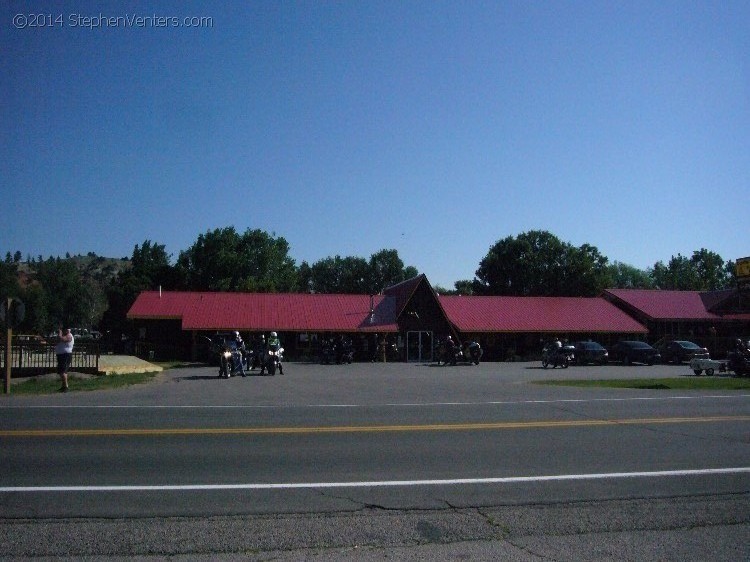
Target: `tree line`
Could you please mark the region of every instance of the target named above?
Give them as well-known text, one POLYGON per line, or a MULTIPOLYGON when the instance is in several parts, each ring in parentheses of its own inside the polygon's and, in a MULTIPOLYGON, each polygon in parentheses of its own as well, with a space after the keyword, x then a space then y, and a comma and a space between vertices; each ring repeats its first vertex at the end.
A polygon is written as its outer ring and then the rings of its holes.
MULTIPOLYGON (((30 258, 24 263, 19 252, 7 253, 4 262, 0 261, 0 297, 19 297, 26 305, 26 318, 18 330, 44 334, 60 326, 97 327, 101 332, 119 335, 129 331, 125 315, 140 291, 161 289, 167 290, 377 294, 387 287, 418 275, 416 267, 405 265, 395 249, 383 249, 367 258, 352 256, 331 256, 310 264, 305 261, 298 265, 289 255, 290 246, 284 238, 256 229, 238 233, 233 226, 200 233, 194 244, 173 259, 166 251, 165 246, 149 240, 135 246, 129 259, 108 260, 90 253, 84 265, 74 258, 30 258)), ((689 257, 678 254, 665 263, 661 261, 644 270, 616 261, 612 263, 594 246, 587 244, 577 247, 561 240, 549 232, 535 230, 498 240, 480 262, 473 279, 457 281, 452 289, 435 286, 436 292, 448 294, 538 296, 596 296, 607 288, 629 288, 703 290, 725 289, 734 285, 734 264, 705 249, 697 250, 689 257)))
POLYGON ((735 263, 730 260, 725 262, 720 255, 704 248, 694 251, 691 256, 673 255, 667 263, 660 261, 645 270, 617 261, 611 263, 595 246, 584 244, 578 247, 563 241, 548 231, 533 230, 514 237, 510 236, 496 242, 481 261, 473 279, 456 282, 455 292, 462 294, 527 296, 595 296, 608 288, 618 288, 709 291, 729 288, 736 285, 735 263))

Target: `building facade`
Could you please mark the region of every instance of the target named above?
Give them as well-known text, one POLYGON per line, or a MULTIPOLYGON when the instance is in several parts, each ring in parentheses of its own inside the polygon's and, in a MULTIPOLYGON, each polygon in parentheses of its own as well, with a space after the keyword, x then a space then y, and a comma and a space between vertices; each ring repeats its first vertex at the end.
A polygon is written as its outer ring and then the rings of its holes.
POLYGON ((720 353, 730 338, 750 336, 750 310, 746 309, 748 296, 738 290, 713 293, 675 291, 607 290, 601 297, 589 298, 558 297, 442 296, 436 293, 423 274, 373 295, 289 294, 149 291, 141 293, 128 313, 137 334, 139 354, 144 356, 150 351, 158 358, 201 359, 211 335, 237 329, 246 340, 274 331, 278 332, 290 359, 316 361, 324 339, 341 335, 353 341, 356 360, 388 360, 429 362, 437 359, 438 344, 449 335, 459 341, 478 341, 484 349, 484 358, 491 361, 537 359, 546 340, 557 338, 573 341, 593 339, 607 346, 621 339, 642 339, 653 343, 663 337, 691 339, 720 353))

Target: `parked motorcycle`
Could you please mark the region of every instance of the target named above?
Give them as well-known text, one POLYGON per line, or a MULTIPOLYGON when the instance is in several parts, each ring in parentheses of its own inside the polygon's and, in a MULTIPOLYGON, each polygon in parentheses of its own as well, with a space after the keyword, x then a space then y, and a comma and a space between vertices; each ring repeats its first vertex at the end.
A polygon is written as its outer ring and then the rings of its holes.
POLYGON ((739 376, 750 376, 750 358, 748 354, 737 351, 728 353, 727 358, 726 371, 732 371, 739 376))
POLYGON ((479 343, 474 341, 464 343, 462 351, 462 358, 467 362, 479 365, 483 352, 479 343))
POLYGON ((242 352, 235 341, 227 339, 224 343, 220 353, 219 364, 219 378, 229 378, 233 375, 239 374, 244 377, 243 359, 242 352))
POLYGON ((545 369, 550 365, 554 368, 556 367, 567 368, 574 357, 574 346, 568 346, 558 347, 554 346, 544 347, 542 359, 542 364, 545 369))
POLYGON ((337 358, 337 346, 335 341, 331 340, 323 340, 321 348, 321 364, 327 365, 336 362, 337 358))
POLYGON ((353 363, 354 349, 353 343, 347 339, 343 339, 336 343, 335 348, 335 355, 337 364, 341 364, 345 363, 349 364, 353 363))
POLYGON ((474 341, 466 342, 462 345, 451 345, 447 342, 443 342, 438 345, 439 349, 438 354, 438 365, 449 365, 454 366, 459 363, 479 365, 483 352, 479 343, 474 341))
POLYGON ((447 341, 438 342, 438 365, 449 365, 455 366, 460 358, 462 358, 462 353, 460 347, 447 341))
POLYGON ((264 352, 261 364, 261 370, 260 374, 263 375, 266 369, 269 375, 274 376, 278 370, 279 374, 283 375, 283 368, 282 361, 284 348, 277 345, 273 344, 268 346, 264 352))

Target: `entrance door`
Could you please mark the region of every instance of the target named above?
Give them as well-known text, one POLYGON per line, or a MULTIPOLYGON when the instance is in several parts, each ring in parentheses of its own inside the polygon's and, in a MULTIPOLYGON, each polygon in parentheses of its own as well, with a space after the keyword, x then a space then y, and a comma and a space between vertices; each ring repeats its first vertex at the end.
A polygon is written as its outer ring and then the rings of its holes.
POLYGON ((412 362, 431 362, 433 359, 433 332, 427 331, 408 331, 406 337, 407 357, 407 361, 412 362))

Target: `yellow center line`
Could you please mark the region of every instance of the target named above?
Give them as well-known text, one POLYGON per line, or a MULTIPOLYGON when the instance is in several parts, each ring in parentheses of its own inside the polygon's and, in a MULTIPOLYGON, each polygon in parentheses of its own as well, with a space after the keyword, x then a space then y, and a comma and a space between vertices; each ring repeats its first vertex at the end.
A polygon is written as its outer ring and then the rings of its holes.
POLYGON ((244 435, 289 434, 356 433, 447 431, 508 430, 517 429, 589 427, 604 426, 630 425, 673 424, 740 422, 750 421, 750 416, 711 416, 702 417, 635 418, 631 419, 550 421, 472 423, 440 424, 367 425, 359 426, 287 427, 205 428, 141 428, 119 429, 110 428, 98 429, 40 429, 0 430, 0 438, 46 437, 155 436, 188 435, 244 435))

